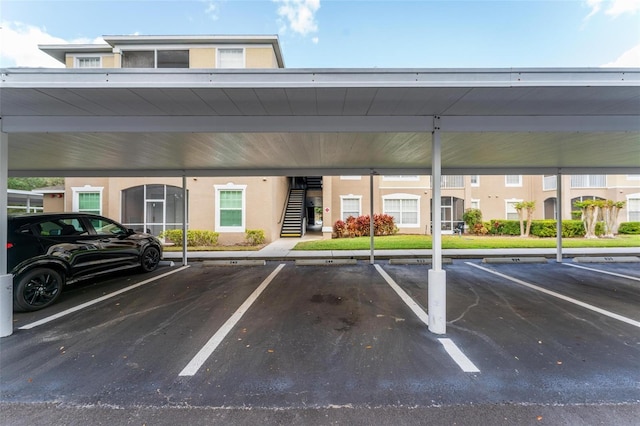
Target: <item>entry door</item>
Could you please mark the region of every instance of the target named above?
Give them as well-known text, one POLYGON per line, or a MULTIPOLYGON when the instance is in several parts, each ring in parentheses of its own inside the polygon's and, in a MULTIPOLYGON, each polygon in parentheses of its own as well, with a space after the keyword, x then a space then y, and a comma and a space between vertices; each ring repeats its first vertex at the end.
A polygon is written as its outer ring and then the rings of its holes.
POLYGON ((146 200, 146 209, 145 232, 149 232, 153 235, 158 236, 164 230, 165 218, 165 211, 164 200, 146 200))

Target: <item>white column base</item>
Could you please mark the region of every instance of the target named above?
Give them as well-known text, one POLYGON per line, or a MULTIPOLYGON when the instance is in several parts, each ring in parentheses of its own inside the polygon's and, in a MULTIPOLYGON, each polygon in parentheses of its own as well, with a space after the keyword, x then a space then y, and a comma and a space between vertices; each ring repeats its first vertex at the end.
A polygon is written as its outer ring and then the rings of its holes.
POLYGON ((429 329, 432 333, 439 334, 446 334, 446 271, 430 269, 428 272, 428 309, 429 329))
POLYGON ((0 275, 0 337, 6 337, 11 335, 13 331, 13 274, 8 274, 6 275, 0 275))

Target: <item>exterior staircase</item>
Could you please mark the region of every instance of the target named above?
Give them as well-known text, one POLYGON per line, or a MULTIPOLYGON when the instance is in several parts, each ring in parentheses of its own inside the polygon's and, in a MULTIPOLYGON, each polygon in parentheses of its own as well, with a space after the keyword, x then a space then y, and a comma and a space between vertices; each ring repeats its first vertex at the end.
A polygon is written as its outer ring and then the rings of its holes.
POLYGON ((290 189, 280 235, 281 238, 290 237, 294 237, 298 238, 302 237, 303 229, 303 220, 305 205, 305 197, 306 189, 299 189, 293 188, 290 189))

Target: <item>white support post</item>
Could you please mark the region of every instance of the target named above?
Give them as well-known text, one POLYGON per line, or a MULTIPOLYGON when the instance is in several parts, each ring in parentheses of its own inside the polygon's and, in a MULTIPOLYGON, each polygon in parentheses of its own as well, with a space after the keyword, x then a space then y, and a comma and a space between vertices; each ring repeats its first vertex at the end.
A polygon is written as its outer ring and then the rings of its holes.
POLYGON ((557 263, 562 263, 563 254, 562 253, 562 221, 563 217, 562 200, 563 193, 562 192, 562 175, 559 170, 556 177, 557 182, 556 205, 557 224, 556 228, 557 236, 556 248, 557 246, 556 259, 557 263))
POLYGON ((370 265, 375 265, 374 244, 374 190, 373 192, 374 186, 374 171, 370 175, 369 195, 370 199, 370 265))
POLYGON ((432 333, 439 334, 446 334, 446 272, 442 268, 441 198, 441 149, 440 126, 440 117, 434 117, 434 123, 432 137, 432 220, 432 268, 428 272, 428 309, 429 329, 432 333))
POLYGON ((8 145, 9 141, 8 134, 0 132, 0 188, 3 190, 0 193, 0 337, 10 336, 13 331, 13 276, 8 273, 7 251, 8 251, 7 219, 8 201, 7 197, 8 179, 8 145))
POLYGON ((183 200, 183 229, 182 227, 183 232, 183 236, 182 240, 183 246, 182 254, 183 260, 183 266, 187 266, 188 262, 187 257, 187 218, 188 210, 187 187, 187 179, 185 174, 182 178, 183 200))

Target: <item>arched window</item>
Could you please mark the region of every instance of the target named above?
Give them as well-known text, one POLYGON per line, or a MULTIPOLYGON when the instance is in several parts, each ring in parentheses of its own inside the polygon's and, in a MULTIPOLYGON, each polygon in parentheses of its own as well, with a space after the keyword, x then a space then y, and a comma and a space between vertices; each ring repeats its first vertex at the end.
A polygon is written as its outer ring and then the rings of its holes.
POLYGON ((124 225, 137 231, 149 232, 154 235, 158 235, 165 230, 182 228, 184 217, 184 201, 182 188, 170 185, 156 184, 149 184, 129 188, 122 191, 121 216, 124 225))

